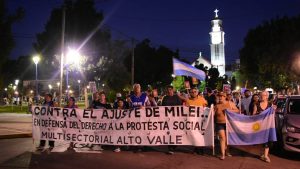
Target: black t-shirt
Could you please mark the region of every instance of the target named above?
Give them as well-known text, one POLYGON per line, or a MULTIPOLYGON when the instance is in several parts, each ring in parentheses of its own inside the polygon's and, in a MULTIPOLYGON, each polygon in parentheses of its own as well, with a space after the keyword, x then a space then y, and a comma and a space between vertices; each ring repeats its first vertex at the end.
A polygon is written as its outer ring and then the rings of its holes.
POLYGON ((167 95, 165 96, 164 97, 162 101, 162 106, 173 106, 182 105, 182 102, 178 95, 169 96, 167 95))
POLYGON ((208 103, 208 107, 212 106, 211 105, 211 104, 216 105, 216 97, 213 93, 212 95, 206 97, 205 99, 206 99, 208 103))
POLYGON ((92 105, 93 108, 96 109, 111 109, 112 108, 111 105, 106 103, 107 104, 104 104, 99 101, 93 100, 92 105))

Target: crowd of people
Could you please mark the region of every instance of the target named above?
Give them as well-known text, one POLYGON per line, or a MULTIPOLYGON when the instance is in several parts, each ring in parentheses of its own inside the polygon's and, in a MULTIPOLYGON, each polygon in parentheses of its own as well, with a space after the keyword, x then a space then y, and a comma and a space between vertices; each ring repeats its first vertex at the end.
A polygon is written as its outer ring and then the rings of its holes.
MULTIPOLYGON (((153 106, 178 106, 182 105, 187 106, 198 106, 209 107, 214 104, 215 130, 217 133, 220 145, 220 160, 224 160, 226 156, 231 156, 227 145, 226 134, 226 125, 225 110, 246 115, 257 115, 272 105, 269 99, 269 94, 266 90, 259 93, 254 93, 252 94, 250 90, 245 90, 242 92, 218 91, 207 88, 203 94, 195 87, 189 89, 186 93, 180 92, 176 92, 172 86, 167 86, 164 95, 159 95, 153 91, 149 90, 145 92, 142 92, 140 84, 133 84, 133 91, 124 98, 121 93, 117 93, 114 103, 108 103, 106 96, 104 92, 97 92, 93 93, 93 100, 89 108, 94 109, 125 109, 142 107, 153 106)), ((266 162, 270 162, 269 153, 269 147, 270 143, 265 143, 263 146, 261 159, 266 162)), ((46 94, 45 97, 44 106, 57 106, 55 102, 52 101, 52 94, 46 94)), ((77 108, 74 97, 70 97, 65 108, 77 108)), ((169 145, 167 154, 174 154, 177 146, 169 145)), ((193 150, 199 154, 203 154, 203 148, 197 147, 193 150)), ((39 150, 43 149, 45 145, 45 140, 41 140, 38 149, 39 150)), ((103 150, 101 145, 92 145, 91 147, 98 150, 103 150)), ((50 150, 54 148, 54 141, 49 141, 50 150)), ((115 146, 114 152, 120 152, 122 147, 115 146)), ((142 151, 142 147, 134 147, 135 150, 142 151)), ((69 149, 73 149, 73 143, 70 143, 69 149)))

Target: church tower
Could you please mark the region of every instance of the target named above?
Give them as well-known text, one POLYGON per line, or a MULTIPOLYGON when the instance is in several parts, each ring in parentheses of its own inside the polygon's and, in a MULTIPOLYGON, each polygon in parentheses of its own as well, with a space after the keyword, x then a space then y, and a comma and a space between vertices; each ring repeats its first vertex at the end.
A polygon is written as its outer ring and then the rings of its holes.
POLYGON ((211 22, 212 29, 210 33, 211 43, 210 42, 211 54, 211 63, 213 67, 218 68, 221 77, 222 76, 225 74, 225 52, 224 48, 225 44, 224 39, 224 34, 222 26, 222 20, 219 19, 218 14, 219 10, 216 9, 214 12, 215 12, 215 17, 211 22))

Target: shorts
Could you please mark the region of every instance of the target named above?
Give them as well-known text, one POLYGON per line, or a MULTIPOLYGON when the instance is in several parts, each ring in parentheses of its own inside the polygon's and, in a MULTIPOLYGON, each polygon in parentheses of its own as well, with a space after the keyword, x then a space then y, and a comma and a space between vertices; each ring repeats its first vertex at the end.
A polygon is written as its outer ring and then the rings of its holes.
POLYGON ((226 124, 216 123, 216 130, 218 131, 222 130, 226 130, 226 124))

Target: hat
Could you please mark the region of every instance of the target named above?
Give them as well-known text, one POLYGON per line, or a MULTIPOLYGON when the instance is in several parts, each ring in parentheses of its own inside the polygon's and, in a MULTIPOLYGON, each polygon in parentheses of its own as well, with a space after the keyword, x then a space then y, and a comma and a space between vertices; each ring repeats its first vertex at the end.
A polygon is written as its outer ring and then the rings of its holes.
POLYGON ((122 97, 121 93, 117 93, 116 96, 117 97, 122 97))
POLYGON ((218 92, 217 96, 225 96, 226 98, 226 94, 225 93, 221 91, 222 92, 218 92))

